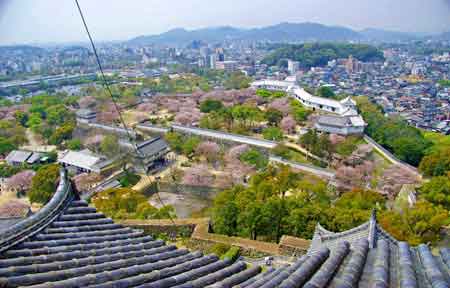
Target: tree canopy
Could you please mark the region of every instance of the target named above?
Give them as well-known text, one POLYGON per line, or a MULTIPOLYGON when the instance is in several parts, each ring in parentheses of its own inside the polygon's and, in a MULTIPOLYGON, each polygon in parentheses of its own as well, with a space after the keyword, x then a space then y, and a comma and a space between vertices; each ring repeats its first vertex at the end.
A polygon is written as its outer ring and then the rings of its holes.
POLYGON ((425 155, 427 148, 428 150, 433 144, 424 137, 420 130, 407 124, 406 122, 399 118, 389 117, 385 117, 380 108, 374 104, 373 104, 365 97, 358 97, 358 106, 364 119, 367 123, 366 133, 375 140, 375 141, 389 150, 398 158, 414 166, 418 166, 420 162, 425 155))
POLYGON ((55 164, 51 164, 40 167, 37 171, 36 175, 33 177, 30 190, 28 191, 28 195, 30 202, 35 203, 46 204, 51 198, 55 192, 58 184, 59 174, 59 165, 55 164))
POLYGON ((263 59, 263 63, 271 66, 276 65, 282 60, 289 59, 299 62, 301 67, 308 68, 315 66, 324 66, 331 60, 339 58, 346 58, 351 55, 357 59, 364 62, 377 61, 383 61, 384 57, 382 51, 373 46, 364 44, 332 43, 303 43, 305 44, 291 45, 287 44, 277 49, 263 59))
POLYGON ((148 199, 141 193, 128 188, 111 188, 103 191, 97 194, 92 200, 95 207, 104 214, 114 219, 163 219, 171 217, 175 217, 173 206, 166 206, 159 209, 149 204, 148 199))

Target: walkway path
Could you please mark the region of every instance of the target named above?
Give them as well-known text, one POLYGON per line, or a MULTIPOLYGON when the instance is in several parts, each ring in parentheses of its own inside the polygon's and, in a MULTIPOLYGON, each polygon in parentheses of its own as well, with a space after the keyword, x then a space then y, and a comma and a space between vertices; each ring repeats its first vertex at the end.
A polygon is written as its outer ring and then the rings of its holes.
POLYGON ((287 142, 283 142, 283 146, 284 144, 285 146, 293 149, 309 157, 322 162, 327 163, 327 161, 311 153, 307 150, 301 146, 295 143, 289 142, 285 141, 287 142))
POLYGON ((302 171, 314 174, 322 178, 325 178, 329 180, 334 178, 335 176, 335 172, 330 170, 311 165, 300 163, 289 161, 279 157, 274 156, 270 156, 269 159, 270 161, 283 164, 302 171))

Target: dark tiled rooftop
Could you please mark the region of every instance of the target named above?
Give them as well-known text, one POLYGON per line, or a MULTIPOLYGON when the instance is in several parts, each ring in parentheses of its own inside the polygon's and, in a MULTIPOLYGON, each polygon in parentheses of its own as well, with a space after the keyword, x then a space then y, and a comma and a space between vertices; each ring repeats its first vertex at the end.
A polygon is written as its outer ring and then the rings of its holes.
POLYGON ((441 249, 439 255, 432 255, 426 244, 414 249, 404 242, 397 242, 377 225, 375 215, 366 223, 349 231, 338 233, 330 232, 318 225, 312 244, 307 254, 299 258, 294 264, 264 271, 258 266, 248 266, 244 263, 221 260, 216 256, 180 249, 132 229, 116 224, 83 201, 78 200, 70 188, 70 184, 63 171, 60 185, 54 197, 58 199, 47 204, 53 209, 42 209, 45 214, 33 215, 33 219, 16 226, 0 237, 0 287, 207 287, 232 287, 263 288, 281 287, 285 288, 298 287, 318 288, 323 287, 345 288, 350 287, 422 287, 449 288, 450 249, 441 249), (51 217, 56 210, 56 216, 51 217))

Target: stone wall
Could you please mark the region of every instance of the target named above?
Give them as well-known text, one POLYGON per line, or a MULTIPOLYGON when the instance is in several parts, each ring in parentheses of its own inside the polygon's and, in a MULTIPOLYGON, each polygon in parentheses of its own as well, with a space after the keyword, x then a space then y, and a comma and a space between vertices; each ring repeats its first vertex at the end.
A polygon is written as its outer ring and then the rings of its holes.
POLYGON ((137 229, 141 229, 150 234, 156 234, 165 233, 175 235, 182 237, 190 237, 191 244, 195 246, 213 245, 218 243, 240 247, 243 255, 256 255, 259 257, 267 255, 274 255, 297 256, 305 254, 310 245, 310 241, 290 236, 283 236, 279 244, 254 240, 238 237, 232 237, 224 235, 216 234, 210 232, 210 218, 194 218, 192 219, 174 219, 173 223, 170 219, 158 220, 125 220, 120 222, 120 224, 137 229))

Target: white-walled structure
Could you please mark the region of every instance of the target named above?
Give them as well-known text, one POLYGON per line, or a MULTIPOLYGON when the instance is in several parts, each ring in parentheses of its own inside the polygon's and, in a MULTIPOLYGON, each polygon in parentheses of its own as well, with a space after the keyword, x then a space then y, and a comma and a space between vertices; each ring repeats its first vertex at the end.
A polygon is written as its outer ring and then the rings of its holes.
POLYGON ((252 87, 256 89, 264 89, 276 91, 284 91, 296 99, 305 106, 317 110, 329 112, 338 115, 328 116, 320 116, 315 124, 316 129, 324 132, 333 133, 344 135, 357 134, 363 134, 366 124, 362 118, 358 113, 356 109, 356 102, 349 97, 339 101, 337 100, 320 97, 315 96, 309 93, 292 81, 266 80, 252 82, 252 87))

